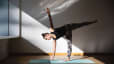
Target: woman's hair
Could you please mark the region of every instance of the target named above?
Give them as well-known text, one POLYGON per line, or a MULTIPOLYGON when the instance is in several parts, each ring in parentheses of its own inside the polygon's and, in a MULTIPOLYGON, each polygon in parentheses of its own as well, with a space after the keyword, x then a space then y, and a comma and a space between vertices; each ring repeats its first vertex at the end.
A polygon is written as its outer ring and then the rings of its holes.
POLYGON ((44 39, 46 35, 50 33, 43 33, 41 34, 44 39))

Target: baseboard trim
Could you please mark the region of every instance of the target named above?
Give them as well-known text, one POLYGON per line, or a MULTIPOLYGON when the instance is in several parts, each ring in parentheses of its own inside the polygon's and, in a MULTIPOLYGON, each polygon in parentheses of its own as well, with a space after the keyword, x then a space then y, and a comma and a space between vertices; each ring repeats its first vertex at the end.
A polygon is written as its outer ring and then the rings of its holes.
MULTIPOLYGON (((15 56, 37 56, 35 55, 39 56, 44 55, 49 55, 49 56, 53 54, 54 53, 11 53, 8 55, 15 56)), ((84 53, 73 53, 70 55, 75 56, 84 56, 84 53)), ((67 53, 55 53, 56 56, 63 56, 67 55, 67 53)))
POLYGON ((83 54, 88 56, 89 55, 106 55, 104 56, 109 55, 114 55, 114 53, 85 53, 83 54))
MULTIPOLYGON (((70 55, 75 56, 83 56, 85 54, 83 53, 73 53, 70 55)), ((60 55, 58 56, 62 55, 63 56, 68 54, 66 53, 55 53, 55 55, 60 55)), ((52 55, 54 53, 48 53, 48 55, 52 55)))

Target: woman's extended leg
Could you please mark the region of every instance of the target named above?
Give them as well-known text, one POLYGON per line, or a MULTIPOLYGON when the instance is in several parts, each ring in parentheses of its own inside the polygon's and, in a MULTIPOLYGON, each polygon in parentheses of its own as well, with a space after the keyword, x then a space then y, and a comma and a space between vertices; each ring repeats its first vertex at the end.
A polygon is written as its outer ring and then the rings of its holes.
POLYGON ((68 47, 67 56, 67 60, 70 60, 71 55, 72 51, 72 41, 70 40, 66 41, 68 42, 68 47))
POLYGON ((66 61, 69 61, 71 56, 72 50, 72 31, 69 23, 66 27, 67 30, 66 35, 67 42, 68 46, 67 54, 67 58, 66 61))
POLYGON ((97 22, 97 20, 93 20, 95 21, 88 22, 76 23, 71 23, 71 29, 74 30, 81 27, 85 26, 90 25, 97 22))

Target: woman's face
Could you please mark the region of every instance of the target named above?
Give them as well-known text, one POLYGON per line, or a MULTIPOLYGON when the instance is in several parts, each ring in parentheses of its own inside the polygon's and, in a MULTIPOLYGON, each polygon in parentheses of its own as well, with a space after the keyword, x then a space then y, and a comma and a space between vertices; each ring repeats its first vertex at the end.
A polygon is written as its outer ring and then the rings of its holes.
POLYGON ((45 37, 46 40, 51 40, 51 38, 50 34, 46 34, 45 37))

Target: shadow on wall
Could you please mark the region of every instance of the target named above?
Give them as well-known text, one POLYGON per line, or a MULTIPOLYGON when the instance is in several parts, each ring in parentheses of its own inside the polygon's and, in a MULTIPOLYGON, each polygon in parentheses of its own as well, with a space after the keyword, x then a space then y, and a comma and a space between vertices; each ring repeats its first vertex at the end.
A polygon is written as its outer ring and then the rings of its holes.
MULTIPOLYGON (((49 27, 48 15, 47 15, 46 10, 47 6, 49 9, 50 7, 51 13, 52 16, 57 15, 61 13, 65 13, 63 12, 68 10, 69 7, 70 9, 70 5, 71 7, 74 3, 75 4, 79 2, 79 0, 48 0, 50 1, 46 0, 23 0, 21 6, 22 4, 22 11, 26 12, 28 14, 32 17, 39 21, 41 21, 39 22, 49 27)), ((11 2, 14 6, 18 7, 18 4, 15 3, 15 1, 11 0, 11 2)), ((55 22, 57 21, 52 21, 55 22)))
POLYGON ((7 49, 8 45, 8 39, 7 38, 5 39, 0 39, 0 61, 4 59, 8 56, 8 47, 7 49))
POLYGON ((4 7, 4 3, 8 0, 0 0, 0 8, 4 7))
POLYGON ((8 36, 8 0, 0 0, 0 36, 8 36))
MULTIPOLYGON (((114 52, 113 49, 114 51, 113 44, 114 46, 113 42, 113 38, 112 35, 109 35, 113 33, 102 34, 106 32, 103 31, 103 29, 101 29, 101 32, 97 32, 99 31, 93 27, 88 29, 86 29, 87 27, 84 28, 79 29, 81 30, 77 30, 77 34, 73 35, 75 36, 73 39, 74 45, 79 45, 77 47, 81 48, 84 52, 85 50, 85 53, 114 53, 114 52), (80 34, 81 33, 83 34, 80 34)), ((101 28, 100 26, 99 28, 101 28)))
POLYGON ((25 54, 27 53, 28 54, 37 54, 37 55, 41 53, 43 53, 45 52, 40 49, 41 48, 36 47, 29 42, 23 38, 15 38, 8 40, 10 41, 9 44, 9 53, 12 54, 22 54, 20 53, 25 54))

